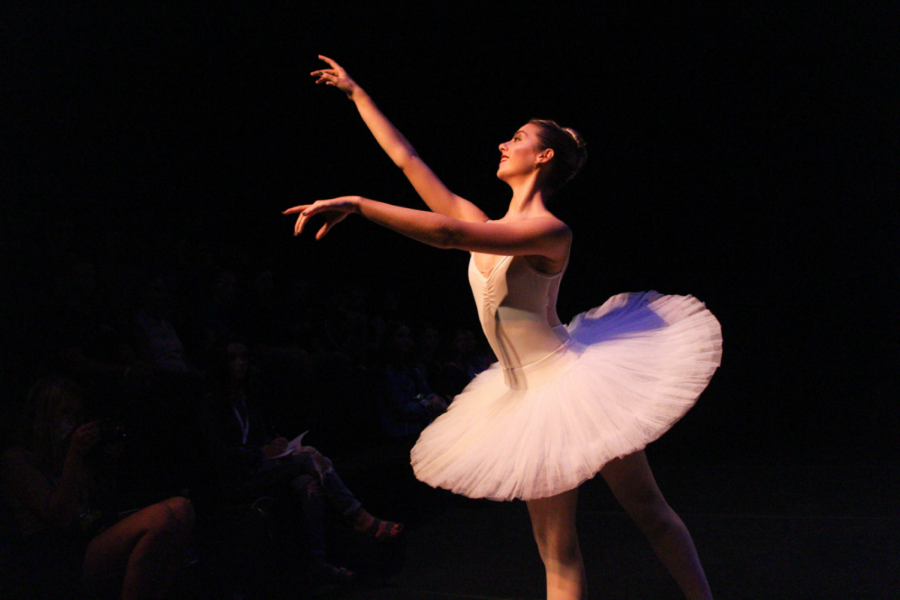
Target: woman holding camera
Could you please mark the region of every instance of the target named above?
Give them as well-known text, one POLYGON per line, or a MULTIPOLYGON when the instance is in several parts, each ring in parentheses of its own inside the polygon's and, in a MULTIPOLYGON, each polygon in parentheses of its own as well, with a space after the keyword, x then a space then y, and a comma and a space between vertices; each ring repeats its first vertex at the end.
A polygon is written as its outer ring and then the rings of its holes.
POLYGON ((13 512, 20 533, 27 566, 34 567, 33 580, 26 585, 36 597, 74 597, 80 585, 84 598, 104 597, 119 590, 123 599, 162 599, 177 569, 183 561, 194 519, 193 509, 187 499, 174 497, 136 512, 96 533, 97 526, 90 507, 97 494, 98 488, 86 463, 89 452, 102 442, 102 430, 98 421, 83 423, 81 398, 77 385, 65 379, 45 379, 38 382, 29 393, 19 433, 19 444, 3 453, 0 463, 4 497, 13 512))

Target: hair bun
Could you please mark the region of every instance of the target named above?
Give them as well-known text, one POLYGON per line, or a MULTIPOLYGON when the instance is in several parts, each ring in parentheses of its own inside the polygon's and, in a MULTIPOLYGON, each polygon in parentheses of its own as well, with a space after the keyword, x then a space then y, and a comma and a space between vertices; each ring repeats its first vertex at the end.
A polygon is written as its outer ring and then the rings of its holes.
POLYGON ((575 130, 571 128, 563 128, 573 139, 576 143, 577 167, 579 170, 587 160, 586 143, 580 134, 575 130))
POLYGON ((551 161, 546 182, 551 192, 555 192, 573 178, 581 169, 587 158, 586 143, 578 132, 570 128, 564 128, 554 121, 532 119, 529 123, 539 126, 537 134, 544 148, 551 148, 554 152, 554 157, 551 161))
POLYGON ((575 130, 571 128, 565 127, 567 128, 561 128, 565 131, 574 139, 579 149, 586 145, 583 139, 579 133, 575 130))

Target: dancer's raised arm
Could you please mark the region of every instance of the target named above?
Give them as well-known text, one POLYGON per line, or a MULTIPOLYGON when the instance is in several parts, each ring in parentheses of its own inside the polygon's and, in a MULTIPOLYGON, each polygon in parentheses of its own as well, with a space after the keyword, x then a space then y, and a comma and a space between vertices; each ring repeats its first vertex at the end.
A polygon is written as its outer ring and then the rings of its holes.
POLYGON ((331 68, 313 71, 311 75, 317 78, 316 83, 334 86, 344 92, 355 104, 364 121, 381 147, 401 170, 413 186, 418 194, 433 211, 459 220, 477 222, 485 222, 488 218, 479 208, 472 203, 451 192, 421 159, 414 148, 383 114, 362 88, 354 82, 343 68, 333 60, 320 54, 319 58, 329 64, 331 68))

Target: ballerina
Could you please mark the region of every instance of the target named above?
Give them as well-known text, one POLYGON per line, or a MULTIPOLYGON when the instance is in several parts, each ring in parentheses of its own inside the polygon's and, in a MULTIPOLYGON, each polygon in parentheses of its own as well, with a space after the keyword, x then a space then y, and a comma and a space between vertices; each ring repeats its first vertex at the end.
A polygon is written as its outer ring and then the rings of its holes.
POLYGON ((673 425, 693 405, 721 361, 721 332, 717 319, 692 296, 665 296, 657 293, 621 294, 562 326, 555 309, 559 284, 569 260, 572 231, 546 208, 547 200, 577 173, 587 156, 580 135, 551 121, 531 120, 499 147, 501 155, 497 176, 513 190, 509 209, 501 219, 491 220, 474 204, 451 192, 421 159, 411 145, 339 64, 326 56, 318 56, 330 66, 312 72, 317 84, 336 87, 347 95, 382 148, 405 175, 431 211, 412 210, 357 196, 346 196, 293 207, 283 212, 298 215, 293 234, 299 235, 316 214, 325 219, 315 236, 318 241, 351 213, 418 241, 435 247, 470 251, 469 276, 483 328, 499 362, 477 377, 421 435, 411 455, 415 475, 423 482, 474 498, 525 499, 546 575, 548 600, 586 598, 585 573, 575 526, 578 486, 599 472, 622 506, 645 534, 656 553, 688 599, 709 599, 712 595, 692 539, 682 520, 667 504, 655 481, 642 449, 673 425))

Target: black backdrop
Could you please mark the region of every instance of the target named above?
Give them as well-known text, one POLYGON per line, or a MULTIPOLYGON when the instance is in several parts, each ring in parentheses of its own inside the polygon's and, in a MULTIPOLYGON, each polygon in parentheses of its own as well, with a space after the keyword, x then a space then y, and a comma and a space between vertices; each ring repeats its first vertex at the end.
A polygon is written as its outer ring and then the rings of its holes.
POLYGON ((840 11, 814 3, 715 3, 642 7, 629 3, 506 4, 248 2, 3 3, 3 238, 8 277, 17 277, 30 263, 24 249, 60 214, 74 220, 86 247, 110 227, 134 239, 166 234, 229 241, 262 261, 324 280, 362 280, 371 285, 391 285, 434 306, 434 313, 474 316, 464 274, 466 255, 420 246, 354 218, 321 241, 291 238, 292 222, 279 211, 314 199, 352 193, 418 207, 414 193, 367 132, 352 106, 337 90, 315 87, 308 75, 322 52, 340 61, 402 130, 451 189, 502 216, 509 192, 494 176, 501 143, 530 117, 552 118, 580 130, 589 142, 590 162, 561 198, 557 211, 575 230, 574 253, 559 311, 564 320, 620 291, 648 289, 697 295, 721 318, 725 337, 725 362, 702 401, 663 443, 696 448, 701 455, 739 460, 896 458, 898 343, 897 188, 891 176, 898 162, 897 8, 883 2, 840 11))

